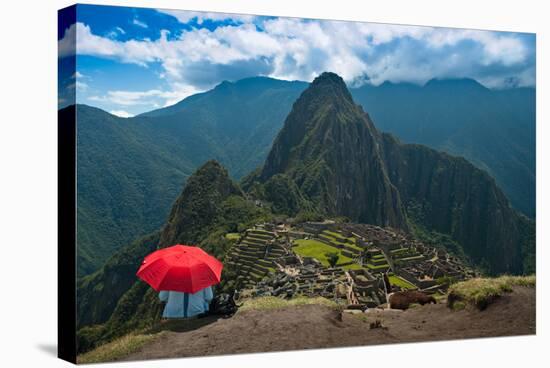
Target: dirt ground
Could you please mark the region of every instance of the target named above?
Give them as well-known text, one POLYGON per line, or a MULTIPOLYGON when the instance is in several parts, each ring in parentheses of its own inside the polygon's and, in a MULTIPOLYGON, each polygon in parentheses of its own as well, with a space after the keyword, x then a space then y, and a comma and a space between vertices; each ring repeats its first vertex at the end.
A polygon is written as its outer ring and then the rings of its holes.
POLYGON ((251 310, 238 313, 230 319, 202 319, 183 326, 177 331, 169 331, 161 337, 125 359, 134 360, 279 351, 425 341, 535 334, 536 330, 535 307, 535 290, 518 286, 513 292, 500 297, 484 311, 469 309, 458 311, 452 311, 444 304, 420 306, 405 311, 387 310, 374 310, 356 315, 344 313, 340 322, 338 313, 326 307, 317 305, 307 305, 282 309, 262 311, 251 310), (370 323, 380 319, 383 327, 370 329, 370 323))

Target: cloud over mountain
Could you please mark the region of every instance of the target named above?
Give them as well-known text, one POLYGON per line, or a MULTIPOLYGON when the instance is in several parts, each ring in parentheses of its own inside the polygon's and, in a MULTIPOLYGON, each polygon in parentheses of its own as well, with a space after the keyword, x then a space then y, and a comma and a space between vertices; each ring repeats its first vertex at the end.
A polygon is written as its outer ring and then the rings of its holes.
MULTIPOLYGON (((264 75, 280 79, 310 81, 322 71, 328 70, 338 73, 351 86, 368 82, 377 85, 385 81, 423 83, 433 78, 466 77, 476 79, 488 87, 531 86, 535 85, 535 35, 516 33, 338 21, 272 17, 160 10, 157 15, 174 19, 177 25, 155 30, 156 37, 131 37, 126 33, 124 41, 96 33, 92 22, 78 22, 66 30, 65 35, 59 42, 61 57, 75 51, 66 47, 75 36, 78 40, 77 54, 98 57, 121 63, 138 65, 145 69, 158 67, 157 79, 166 84, 162 92, 174 98, 165 98, 163 104, 181 99, 194 92, 207 90, 223 80, 234 80, 254 75, 264 75)), ((145 24, 146 20, 133 16, 131 23, 138 19, 145 24)), ((151 86, 140 93, 157 88, 151 86)))

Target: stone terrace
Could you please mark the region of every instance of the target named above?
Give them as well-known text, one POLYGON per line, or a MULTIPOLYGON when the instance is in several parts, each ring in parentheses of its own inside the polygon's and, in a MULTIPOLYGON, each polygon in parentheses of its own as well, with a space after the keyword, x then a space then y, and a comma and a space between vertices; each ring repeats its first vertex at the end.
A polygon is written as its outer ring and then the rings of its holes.
POLYGON ((313 258, 305 257, 301 258, 293 254, 289 254, 279 260, 279 270, 260 281, 250 290, 244 292, 245 295, 258 296, 276 296, 290 298, 297 296, 303 296, 312 297, 321 296, 330 299, 339 299, 346 303, 350 301, 350 287, 349 280, 344 270, 339 267, 333 268, 325 267, 319 262, 313 258))
POLYGON ((225 260, 228 265, 234 266, 238 273, 236 278, 242 281, 245 286, 250 286, 259 281, 270 272, 275 271, 276 266, 275 261, 286 254, 287 252, 276 240, 276 233, 258 227, 256 228, 248 229, 237 244, 230 251, 225 260))

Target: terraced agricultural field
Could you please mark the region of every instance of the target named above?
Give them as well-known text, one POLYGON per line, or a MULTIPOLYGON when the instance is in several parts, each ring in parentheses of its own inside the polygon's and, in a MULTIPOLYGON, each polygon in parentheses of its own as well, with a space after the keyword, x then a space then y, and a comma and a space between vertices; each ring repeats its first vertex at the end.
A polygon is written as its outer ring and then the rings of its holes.
POLYGON ((388 277, 391 284, 397 286, 401 287, 401 288, 410 290, 411 289, 417 289, 414 285, 407 281, 402 278, 395 275, 389 275, 388 277))
POLYGON ((339 244, 341 244, 356 250, 360 252, 362 249, 356 245, 356 241, 355 237, 346 237, 341 233, 336 232, 327 230, 324 230, 321 234, 325 237, 329 239, 333 242, 339 244))
POLYGON ((365 266, 367 267, 369 271, 376 272, 384 272, 389 268, 389 264, 374 265, 370 263, 369 263, 365 266))
POLYGON ((260 229, 250 228, 243 235, 236 233, 230 233, 226 234, 226 238, 241 239, 239 243, 235 244, 227 254, 225 261, 228 265, 237 268, 237 279, 241 279, 246 285, 257 282, 269 273, 275 271, 274 261, 285 253, 279 245, 269 244, 274 238, 276 234, 260 229))
POLYGON ((392 258, 396 264, 404 264, 408 262, 415 261, 422 261, 425 257, 414 249, 406 248, 399 248, 391 251, 390 253, 392 258))
POLYGON ((339 258, 337 266, 351 262, 354 260, 343 255, 339 249, 330 246, 317 240, 309 239, 297 239, 294 243, 293 251, 297 254, 304 257, 311 257, 316 259, 320 261, 325 267, 330 267, 326 254, 327 253, 339 253, 339 258))

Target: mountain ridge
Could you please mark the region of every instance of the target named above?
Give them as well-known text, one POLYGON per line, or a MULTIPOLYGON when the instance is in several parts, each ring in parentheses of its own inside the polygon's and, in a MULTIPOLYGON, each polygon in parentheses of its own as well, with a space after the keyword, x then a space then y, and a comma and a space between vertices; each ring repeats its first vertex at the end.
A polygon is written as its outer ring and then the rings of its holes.
POLYGON ((280 87, 284 85, 292 85, 306 87, 308 83, 306 82, 296 80, 292 81, 281 80, 279 79, 262 76, 254 76, 232 81, 224 80, 209 90, 191 95, 172 105, 135 115, 141 117, 155 117, 175 114, 186 108, 190 102, 192 102, 216 92, 238 87, 246 87, 262 85, 264 87, 280 87))
MULTIPOLYGON (((366 83, 361 86, 350 88, 353 98, 365 108, 381 130, 394 134, 406 143, 418 143, 459 156, 463 156, 495 177, 515 208, 532 218, 536 217, 535 168, 535 144, 535 87, 525 87, 489 88, 472 78, 432 78, 423 84, 385 81, 377 86, 366 83), (470 109, 476 113, 465 120, 463 114, 470 109)), ((257 78, 281 82, 285 81, 267 77, 250 77, 240 81, 251 81, 257 78)), ((305 82, 294 81, 286 83, 301 83, 304 87, 305 82)), ((227 83, 238 85, 239 81, 227 83)))
MULTIPOLYGON (((235 82, 227 82, 222 88, 186 98, 184 112, 163 116, 141 116, 123 119, 91 106, 78 105, 79 119, 78 133, 80 141, 79 162, 82 166, 79 175, 79 272, 80 276, 94 271, 119 247, 154 230, 162 224, 181 186, 198 166, 209 159, 217 159, 226 167, 233 178, 238 179, 262 164, 292 105, 307 83, 276 80, 265 77, 255 77, 235 82), (126 201, 116 201, 112 198, 123 196, 126 201)), ((514 206, 533 217, 535 213, 534 89, 519 88, 499 91, 487 90, 475 98, 463 98, 466 91, 455 98, 449 86, 449 92, 424 94, 421 85, 386 83, 382 86, 350 89, 354 100, 362 105, 381 130, 393 133, 404 143, 419 143, 466 158, 495 177, 514 206), (467 119, 462 111, 473 111, 467 119)), ((296 195, 288 204, 294 206, 304 201, 296 195)), ((281 177, 273 188, 286 181, 281 177)))
MULTIPOLYGON (((367 114, 343 91, 346 87, 342 79, 331 73, 322 73, 298 98, 277 137, 262 169, 244 180, 245 189, 268 183, 274 176, 285 176, 290 179, 303 197, 325 216, 344 216, 353 221, 393 227, 408 230, 411 223, 407 218, 417 214, 408 209, 409 205, 420 203, 421 216, 415 219, 425 229, 450 235, 478 265, 482 265, 491 273, 522 273, 523 267, 522 254, 525 241, 519 226, 526 226, 518 213, 511 208, 508 200, 488 173, 476 167, 463 158, 452 156, 421 145, 401 143, 390 134, 379 133, 367 114)), ((255 191, 264 194, 264 200, 271 201, 270 190, 255 191)), ((299 214, 295 211, 289 215, 299 214)))

